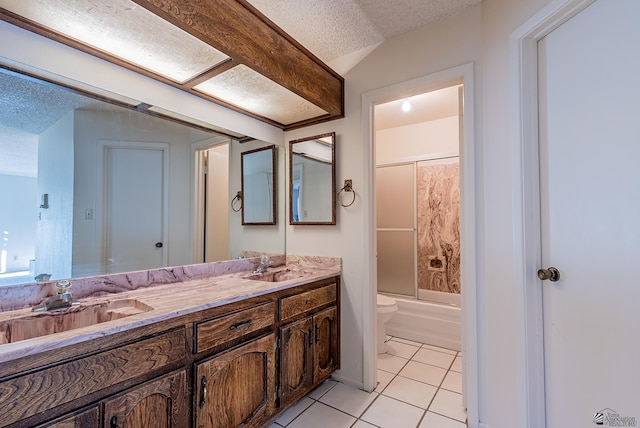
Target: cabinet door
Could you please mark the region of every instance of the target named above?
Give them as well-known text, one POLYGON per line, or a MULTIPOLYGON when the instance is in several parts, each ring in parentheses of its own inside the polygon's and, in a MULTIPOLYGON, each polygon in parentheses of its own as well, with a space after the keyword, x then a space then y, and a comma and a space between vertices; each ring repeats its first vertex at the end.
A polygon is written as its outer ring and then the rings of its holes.
POLYGON ((81 411, 69 416, 63 417, 54 421, 38 426, 38 428, 97 428, 101 426, 99 418, 99 413, 98 406, 96 405, 88 409, 81 411))
POLYGON ((337 314, 337 308, 333 306, 318 313, 313 316, 314 332, 314 365, 313 382, 317 383, 329 377, 331 373, 337 369, 339 357, 338 352, 338 340, 339 342, 337 323, 338 325, 337 314))
POLYGON ((195 406, 197 428, 261 427, 271 416, 274 408, 275 394, 275 333, 262 338, 254 340, 234 349, 217 355, 196 365, 196 401, 195 406))
POLYGON ((312 368, 313 350, 313 323, 311 318, 309 317, 287 325, 281 328, 280 378, 280 406, 284 406, 289 403, 294 401, 303 396, 311 385, 313 372, 312 368))
POLYGON ((165 376, 131 389, 120 395, 105 401, 104 413, 105 427, 112 428, 180 428, 187 426, 188 422, 187 401, 185 392, 186 380, 185 370, 177 373, 165 376))

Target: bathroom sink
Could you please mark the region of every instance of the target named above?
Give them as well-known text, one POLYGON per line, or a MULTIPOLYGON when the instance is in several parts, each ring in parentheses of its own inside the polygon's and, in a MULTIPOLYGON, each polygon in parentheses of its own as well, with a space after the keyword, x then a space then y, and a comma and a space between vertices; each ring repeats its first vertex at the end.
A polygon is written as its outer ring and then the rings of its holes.
POLYGON ((242 278, 259 281, 274 282, 280 282, 300 278, 305 276, 309 274, 309 273, 305 271, 288 269, 269 271, 259 274, 252 274, 242 278))
POLYGON ((0 344, 12 343, 33 338, 76 329, 110 321, 134 315, 151 311, 153 308, 135 299, 123 299, 112 301, 105 301, 100 303, 87 305, 83 304, 61 311, 39 312, 41 313, 24 312, 24 316, 18 316, 0 321, 0 344))

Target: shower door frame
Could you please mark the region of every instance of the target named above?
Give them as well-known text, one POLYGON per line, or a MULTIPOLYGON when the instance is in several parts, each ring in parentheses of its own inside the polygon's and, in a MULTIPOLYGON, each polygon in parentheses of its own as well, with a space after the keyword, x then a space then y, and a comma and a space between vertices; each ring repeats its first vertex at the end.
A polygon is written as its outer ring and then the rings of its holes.
POLYGON ((399 159, 395 161, 375 165, 375 168, 382 168, 405 165, 413 165, 413 180, 412 184, 413 188, 413 223, 411 228, 381 228, 376 224, 376 234, 379 232, 405 232, 412 231, 413 235, 413 295, 398 293, 392 291, 382 290, 381 292, 407 298, 413 298, 420 301, 425 301, 460 306, 461 302, 461 295, 456 293, 450 293, 431 290, 422 290, 419 288, 418 267, 418 224, 417 220, 418 214, 418 193, 417 176, 419 163, 434 161, 451 160, 455 159, 460 163, 460 157, 459 153, 453 152, 448 153, 440 153, 420 155, 399 159))

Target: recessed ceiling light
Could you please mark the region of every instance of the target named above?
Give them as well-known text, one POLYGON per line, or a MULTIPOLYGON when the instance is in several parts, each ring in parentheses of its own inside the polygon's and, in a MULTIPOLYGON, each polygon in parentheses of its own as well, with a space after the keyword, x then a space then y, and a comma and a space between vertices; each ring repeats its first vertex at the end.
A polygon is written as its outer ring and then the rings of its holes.
POLYGON ((407 98, 402 104, 402 109, 404 112, 408 112, 410 111, 412 106, 411 105, 410 101, 407 98))

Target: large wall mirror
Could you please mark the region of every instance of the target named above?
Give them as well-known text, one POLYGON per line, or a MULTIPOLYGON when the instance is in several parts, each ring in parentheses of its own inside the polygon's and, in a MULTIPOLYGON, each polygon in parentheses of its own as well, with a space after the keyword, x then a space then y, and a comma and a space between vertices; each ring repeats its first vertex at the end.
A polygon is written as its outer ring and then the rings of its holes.
POLYGON ((290 217, 290 225, 336 225, 335 160, 335 133, 328 133, 306 138, 290 141, 289 177, 290 217))
POLYGON ((242 194, 242 225, 275 225, 277 212, 277 194, 276 155, 275 146, 271 146, 242 152, 241 159, 242 194))
POLYGON ((272 188, 270 216, 285 216, 284 198, 276 198, 277 192, 284 192, 284 147, 273 148, 273 142, 253 140, 242 144, 236 138, 102 101, 32 77, 0 68, 0 286, 34 282, 34 276, 41 273, 52 274, 51 280, 231 259, 240 256, 242 251, 285 253, 285 227, 244 228, 239 215, 230 210, 230 200, 240 187, 241 152, 267 147, 271 157, 280 156, 280 162, 271 164, 280 187, 272 188))

